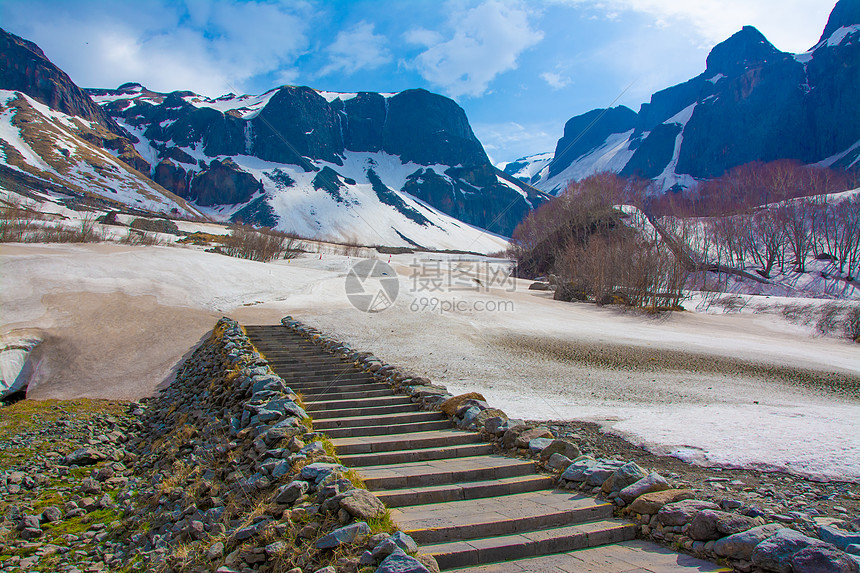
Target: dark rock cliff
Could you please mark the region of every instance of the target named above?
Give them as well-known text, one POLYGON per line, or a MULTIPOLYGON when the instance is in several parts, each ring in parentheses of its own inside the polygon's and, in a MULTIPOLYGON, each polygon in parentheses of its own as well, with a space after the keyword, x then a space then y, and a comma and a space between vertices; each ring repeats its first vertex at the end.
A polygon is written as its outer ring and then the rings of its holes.
MULTIPOLYGON (((655 93, 639 112, 610 114, 598 109, 573 118, 566 124, 564 136, 559 140, 555 158, 543 178, 551 178, 592 150, 599 148, 610 135, 636 126, 625 149, 632 154, 620 170, 621 174, 652 178, 660 176, 669 167, 675 167, 670 176, 690 176, 696 179, 716 178, 733 167, 750 162, 792 159, 807 163, 816 163, 846 152, 860 140, 860 5, 860 0, 840 0, 832 12, 820 41, 809 53, 796 55, 779 51, 755 28, 748 26, 713 48, 706 61, 706 70, 695 78, 655 93), (693 105, 692 113, 672 118, 693 105)), ((858 148, 835 163, 836 167, 858 166, 858 148)))

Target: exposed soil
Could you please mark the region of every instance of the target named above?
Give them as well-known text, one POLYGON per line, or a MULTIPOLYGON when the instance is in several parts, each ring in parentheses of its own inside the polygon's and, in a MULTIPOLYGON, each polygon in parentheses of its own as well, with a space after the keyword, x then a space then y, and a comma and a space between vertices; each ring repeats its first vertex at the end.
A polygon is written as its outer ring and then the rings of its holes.
POLYGON ((860 399, 860 377, 846 372, 827 372, 745 360, 729 356, 710 355, 663 348, 614 344, 603 341, 596 343, 560 340, 547 337, 516 335, 500 337, 497 342, 514 355, 534 355, 583 367, 623 372, 656 373, 685 372, 689 373, 737 377, 761 380, 766 383, 798 387, 849 399, 860 399))

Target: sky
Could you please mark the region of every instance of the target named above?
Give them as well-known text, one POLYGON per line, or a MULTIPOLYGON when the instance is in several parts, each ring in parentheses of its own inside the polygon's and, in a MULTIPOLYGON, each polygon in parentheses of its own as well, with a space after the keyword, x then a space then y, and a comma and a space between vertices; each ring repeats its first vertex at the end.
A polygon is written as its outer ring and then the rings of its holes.
POLYGON ((47 56, 82 87, 113 88, 127 82, 138 82, 155 91, 189 90, 214 97, 228 93, 261 93, 281 84, 306 85, 322 90, 395 92, 419 87, 451 97, 465 109, 473 129, 494 162, 510 161, 522 156, 553 150, 567 119, 598 107, 623 104, 637 111, 652 93, 702 73, 709 50, 745 25, 754 25, 780 50, 803 53, 817 42, 836 0, 294 0, 290 1, 200 0, 3 0, 0 4, 0 27, 39 44, 47 56))

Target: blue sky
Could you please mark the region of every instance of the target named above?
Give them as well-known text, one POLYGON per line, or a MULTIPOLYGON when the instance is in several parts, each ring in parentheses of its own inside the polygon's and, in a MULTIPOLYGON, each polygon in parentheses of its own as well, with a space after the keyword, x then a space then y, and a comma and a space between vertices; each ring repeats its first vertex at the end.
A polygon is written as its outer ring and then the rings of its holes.
POLYGON ((157 91, 189 90, 215 97, 228 92, 259 93, 285 83, 311 86, 322 90, 392 92, 421 87, 452 97, 465 109, 475 132, 494 161, 508 161, 527 154, 553 150, 567 118, 616 101, 636 109, 654 92, 701 73, 709 49, 747 24, 757 26, 780 50, 802 53, 816 42, 836 0, 448 0, 309 0, 282 2, 225 0, 203 1, 4 0, 0 5, 0 21, 5 29, 36 42, 78 84, 85 87, 114 87, 133 80, 157 91))

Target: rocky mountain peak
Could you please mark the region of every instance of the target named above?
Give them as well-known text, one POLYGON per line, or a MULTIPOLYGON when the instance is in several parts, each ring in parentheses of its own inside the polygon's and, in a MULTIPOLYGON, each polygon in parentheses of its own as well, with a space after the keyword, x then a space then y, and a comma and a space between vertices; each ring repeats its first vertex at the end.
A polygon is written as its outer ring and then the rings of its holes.
POLYGON ((51 62, 36 44, 0 29, 0 88, 19 91, 54 109, 70 115, 75 115, 97 123, 116 135, 127 137, 128 133, 124 130, 60 69, 51 62))
POLYGON ((762 65, 787 56, 771 44, 759 30, 752 26, 744 26, 740 31, 713 48, 708 57, 706 63, 707 73, 714 75, 721 73, 727 76, 735 75, 750 67, 762 65))
POLYGON ((824 41, 830 38, 834 32, 843 27, 860 25, 860 0, 839 0, 830 14, 827 24, 821 37, 819 43, 824 41))

